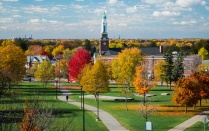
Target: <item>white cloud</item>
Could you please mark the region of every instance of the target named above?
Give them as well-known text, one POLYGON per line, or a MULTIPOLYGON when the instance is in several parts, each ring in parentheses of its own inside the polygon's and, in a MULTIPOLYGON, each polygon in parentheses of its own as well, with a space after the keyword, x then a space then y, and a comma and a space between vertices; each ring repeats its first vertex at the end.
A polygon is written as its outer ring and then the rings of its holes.
POLYGON ((18 2, 20 0, 4 0, 2 1, 9 2, 18 2))
POLYGON ((43 0, 36 0, 34 1, 41 2, 45 0, 43 0))
POLYGON ((27 23, 36 23, 34 24, 39 23, 46 23, 48 21, 45 19, 31 19, 27 21, 29 22, 27 23))
POLYGON ((178 12, 164 11, 154 11, 153 14, 153 16, 157 17, 164 16, 168 17, 173 16, 180 16, 180 13, 178 12))
POLYGON ((77 5, 73 4, 72 7, 78 9, 82 9, 86 6, 77 5))
POLYGON ((75 0, 79 2, 80 2, 85 0, 75 0))
POLYGON ((185 21, 177 22, 173 22, 173 24, 184 25, 192 25, 198 22, 194 21, 196 20, 193 20, 189 21, 185 21))
POLYGON ((121 26, 126 27, 128 25, 125 23, 119 23, 118 26, 121 26))
POLYGON ((48 8, 43 8, 39 6, 30 6, 22 8, 24 9, 26 13, 32 13, 30 14, 37 13, 48 13, 49 12, 48 8))
POLYGON ((137 12, 137 7, 135 6, 131 7, 126 8, 126 12, 129 13, 133 13, 137 12))
POLYGON ((176 4, 183 7, 189 7, 194 5, 199 4, 203 5, 207 3, 206 2, 201 0, 176 0, 176 4))
POLYGON ((142 2, 150 4, 157 4, 166 2, 168 0, 142 0, 142 2))
POLYGON ((115 0, 108 0, 107 4, 108 3, 111 4, 115 4, 119 1, 115 0))
POLYGON ((207 9, 205 10, 209 10, 209 7, 208 6, 204 7, 207 9))
POLYGON ((105 11, 105 9, 97 8, 94 10, 93 9, 93 13, 99 14, 103 14, 105 11))
POLYGON ((13 18, 0 18, 0 23, 11 23, 15 20, 13 18))
POLYGON ((19 18, 23 16, 17 15, 13 15, 14 18, 19 18))
POLYGON ((5 26, 1 26, 3 27, 0 27, 0 29, 5 30, 9 29, 5 26))

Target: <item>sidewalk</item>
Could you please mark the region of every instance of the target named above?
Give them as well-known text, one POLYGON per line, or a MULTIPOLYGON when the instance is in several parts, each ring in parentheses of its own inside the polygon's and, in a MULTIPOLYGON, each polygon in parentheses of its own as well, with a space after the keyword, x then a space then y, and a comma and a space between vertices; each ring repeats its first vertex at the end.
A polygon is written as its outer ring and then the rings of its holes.
MULTIPOLYGON (((99 115, 100 113, 99 117, 100 119, 103 123, 108 129, 110 131, 129 131, 124 127, 112 116, 108 113, 100 109, 99 110, 99 115)), ((60 87, 60 90, 63 92, 62 95, 58 96, 58 100, 59 99, 63 101, 67 102, 70 104, 72 104, 80 107, 81 105, 81 103, 80 102, 76 102, 70 99, 67 100, 69 101, 66 101, 66 95, 70 95, 71 93, 66 89, 62 87, 60 87)), ((88 110, 92 112, 97 115, 97 108, 92 106, 88 105, 85 104, 84 106, 86 110, 88 110)))
POLYGON ((182 131, 186 130, 186 129, 194 124, 199 121, 203 121, 201 120, 208 115, 209 115, 209 111, 206 111, 202 112, 202 113, 191 118, 184 122, 169 130, 170 131, 182 131))

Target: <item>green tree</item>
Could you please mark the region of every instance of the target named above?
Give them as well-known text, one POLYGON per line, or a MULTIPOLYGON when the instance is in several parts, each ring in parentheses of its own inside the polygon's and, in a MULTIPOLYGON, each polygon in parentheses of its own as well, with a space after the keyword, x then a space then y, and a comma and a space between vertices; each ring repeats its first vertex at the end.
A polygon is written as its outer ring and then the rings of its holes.
POLYGON ((49 61, 45 60, 39 65, 39 66, 35 73, 35 78, 43 82, 44 87, 46 88, 47 85, 50 80, 54 80, 55 78, 55 68, 49 61))
POLYGON ((169 82, 170 88, 171 90, 172 77, 173 63, 173 55, 171 54, 166 54, 164 55, 165 61, 165 65, 161 66, 163 67, 163 71, 164 75, 163 73, 162 76, 163 80, 167 82, 168 84, 169 82))
MULTIPOLYGON (((141 54, 141 50, 135 47, 136 48, 131 48, 123 50, 118 56, 115 60, 112 61, 112 75, 114 79, 115 79, 117 84, 122 85, 121 90, 124 95, 126 98, 126 106, 127 108, 127 98, 131 91, 130 88, 133 83, 134 77, 134 75, 136 71, 136 67, 141 64, 143 57, 141 54)), ((129 110, 128 109, 128 108, 125 109, 129 110)))
POLYGON ((177 82, 180 77, 184 77, 184 68, 183 61, 183 57, 182 53, 179 53, 175 61, 174 60, 174 65, 172 71, 172 81, 176 82, 176 80, 177 82))

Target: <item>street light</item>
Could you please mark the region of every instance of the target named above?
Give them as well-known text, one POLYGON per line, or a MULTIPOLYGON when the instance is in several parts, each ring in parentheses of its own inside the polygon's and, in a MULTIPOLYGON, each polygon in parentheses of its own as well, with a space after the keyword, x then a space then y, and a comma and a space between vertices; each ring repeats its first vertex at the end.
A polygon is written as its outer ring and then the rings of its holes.
POLYGON ((56 100, 57 98, 57 85, 58 81, 56 79, 56 100))
POLYGON ((83 131, 85 131, 85 116, 84 103, 84 91, 82 89, 82 85, 81 87, 81 91, 80 89, 81 93, 81 97, 80 95, 81 99, 81 106, 83 114, 83 131))
POLYGON ((95 120, 99 121, 100 120, 99 115, 99 92, 96 93, 97 99, 97 119, 95 120))

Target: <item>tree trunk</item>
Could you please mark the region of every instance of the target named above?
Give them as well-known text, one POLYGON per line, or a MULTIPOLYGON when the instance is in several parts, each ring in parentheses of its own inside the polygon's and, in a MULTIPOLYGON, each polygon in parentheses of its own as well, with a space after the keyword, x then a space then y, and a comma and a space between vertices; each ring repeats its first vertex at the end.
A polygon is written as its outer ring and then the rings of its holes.
POLYGON ((126 88, 125 91, 126 89, 125 94, 125 99, 126 107, 126 111, 128 111, 128 107, 127 103, 128 105, 127 96, 128 93, 127 92, 128 88, 126 86, 126 88))
POLYGON ((201 103, 202 99, 200 99, 200 106, 201 108, 201 103))
POLYGON ((143 96, 144 97, 143 100, 143 104, 145 107, 146 97, 146 93, 144 93, 143 96))
POLYGON ((185 105, 185 113, 187 113, 187 105, 185 105))

